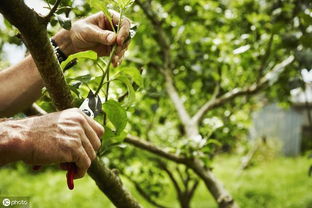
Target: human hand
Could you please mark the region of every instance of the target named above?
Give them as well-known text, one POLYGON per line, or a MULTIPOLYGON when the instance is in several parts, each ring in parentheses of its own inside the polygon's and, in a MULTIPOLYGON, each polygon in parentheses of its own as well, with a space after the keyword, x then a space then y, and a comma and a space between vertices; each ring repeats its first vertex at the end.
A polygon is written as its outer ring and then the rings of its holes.
POLYGON ((80 178, 84 176, 91 163, 96 157, 96 152, 101 146, 100 138, 103 134, 104 130, 102 126, 76 108, 49 114, 43 116, 35 117, 14 121, 15 131, 22 138, 24 138, 24 142, 22 154, 22 160, 27 163, 33 165, 42 165, 56 163, 60 164, 69 163, 74 163, 78 169, 75 178, 80 178))
MULTIPOLYGON (((69 31, 63 29, 53 37, 56 42, 62 51, 67 55, 87 50, 92 50, 96 52, 100 56, 108 56, 110 53, 114 44, 118 44, 117 50, 112 62, 113 65, 116 66, 120 64, 122 60, 123 56, 129 45, 129 41, 124 42, 128 38, 131 25, 129 19, 125 18, 121 20, 120 30, 118 34, 114 33, 110 23, 108 19, 103 12, 99 12, 86 18, 79 20, 74 23, 69 31)), ((111 10, 110 12, 112 16, 112 21, 114 25, 118 25, 120 16, 117 12, 111 10)))

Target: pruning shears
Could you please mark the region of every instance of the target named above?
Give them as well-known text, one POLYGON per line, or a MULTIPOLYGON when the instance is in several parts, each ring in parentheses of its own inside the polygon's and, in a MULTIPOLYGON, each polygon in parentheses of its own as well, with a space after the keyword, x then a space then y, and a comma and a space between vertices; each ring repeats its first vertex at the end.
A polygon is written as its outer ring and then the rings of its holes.
MULTIPOLYGON (((102 103, 100 98, 99 95, 95 95, 90 89, 88 96, 83 102, 79 108, 84 113, 91 118, 93 118, 97 116, 102 110, 102 103)), ((74 177, 77 172, 77 168, 75 164, 73 163, 67 163, 65 167, 67 170, 66 179, 67 177, 67 185, 70 190, 74 189, 74 177)))

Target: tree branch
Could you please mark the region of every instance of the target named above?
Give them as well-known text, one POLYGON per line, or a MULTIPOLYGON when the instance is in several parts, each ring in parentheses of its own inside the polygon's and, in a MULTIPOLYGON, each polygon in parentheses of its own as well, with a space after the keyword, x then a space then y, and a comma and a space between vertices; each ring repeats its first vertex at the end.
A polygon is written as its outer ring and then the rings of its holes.
POLYGON ((176 172, 178 173, 179 177, 183 184, 185 188, 186 186, 185 182, 184 177, 180 169, 179 170, 179 166, 176 166, 176 172))
POLYGON ((166 90, 171 100, 174 105, 180 119, 185 129, 186 128, 188 127, 191 120, 191 118, 186 110, 180 97, 175 87, 174 86, 172 78, 169 70, 163 70, 163 73, 165 77, 166 81, 166 90))
POLYGON ((152 144, 141 139, 137 137, 132 135, 128 135, 127 138, 125 138, 124 142, 132 145, 138 148, 145 150, 154 154, 165 158, 178 163, 185 163, 187 160, 188 159, 165 151, 160 148, 159 148, 152 144))
POLYGON ((92 163, 92 164, 88 170, 88 174, 94 179, 97 185, 100 189, 113 203, 117 208, 142 208, 138 203, 124 187, 121 180, 120 179, 113 171, 107 168, 100 158, 96 158, 92 163))
POLYGON ((240 89, 236 88, 220 97, 215 99, 211 101, 211 100, 204 104, 192 118, 192 123, 200 123, 206 113, 210 110, 221 106, 230 101, 231 101, 237 97, 242 96, 255 94, 256 93, 260 90, 264 88, 268 84, 271 82, 274 82, 274 76, 278 75, 282 72, 283 72, 286 67, 293 62, 294 58, 293 56, 289 56, 288 58, 283 61, 279 64, 276 65, 271 72, 267 73, 258 83, 255 83, 243 89, 240 89))
POLYGON ((191 177, 189 171, 189 170, 186 166, 185 171, 186 176, 184 180, 182 177, 185 188, 186 192, 188 190, 189 182, 191 181, 191 177))
MULTIPOLYGON (((69 88, 66 82, 49 40, 48 37, 46 26, 44 19, 31 9, 24 4, 24 1, 20 0, 2 0, 0 3, 0 11, 8 21, 20 30, 24 41, 31 54, 49 93, 57 109, 61 110, 73 107, 71 93, 69 88)), ((141 207, 123 187, 119 178, 111 170, 104 166, 103 162, 98 158, 93 161, 91 166, 88 171, 90 175, 96 182, 98 186, 114 204, 117 208, 139 208, 141 207)))
POLYGON ((193 185, 189 191, 188 192, 188 197, 190 197, 191 198, 194 194, 199 184, 199 180, 195 180, 195 181, 193 185))
MULTIPOLYGON (((190 126, 190 122, 191 118, 183 104, 182 100, 179 95, 177 89, 175 88, 173 80, 171 76, 171 65, 172 65, 171 61, 170 46, 169 41, 165 32, 162 27, 161 22, 158 20, 157 15, 151 8, 150 4, 144 3, 140 0, 135 1, 141 8, 149 20, 151 21, 154 28, 157 33, 155 37, 159 45, 163 55, 164 59, 163 66, 161 71, 165 78, 166 82, 165 87, 166 85, 166 90, 173 104, 184 127, 187 133, 190 126)), ((194 133, 189 133, 189 136, 193 134, 194 133)))
POLYGON ((258 71, 258 81, 259 81, 263 74, 264 69, 265 69, 269 59, 271 53, 271 49, 272 47, 275 34, 273 32, 271 35, 265 51, 265 53, 261 59, 261 63, 260 67, 258 71))
POLYGON ((162 169, 166 172, 173 184, 177 192, 178 196, 181 196, 182 192, 182 191, 177 181, 171 171, 170 171, 165 163, 159 160, 157 161, 161 169, 162 169))
POLYGON ((48 15, 44 17, 44 18, 47 24, 49 22, 51 18, 54 14, 56 11, 58 7, 61 2, 61 0, 57 0, 53 7, 50 11, 48 15))

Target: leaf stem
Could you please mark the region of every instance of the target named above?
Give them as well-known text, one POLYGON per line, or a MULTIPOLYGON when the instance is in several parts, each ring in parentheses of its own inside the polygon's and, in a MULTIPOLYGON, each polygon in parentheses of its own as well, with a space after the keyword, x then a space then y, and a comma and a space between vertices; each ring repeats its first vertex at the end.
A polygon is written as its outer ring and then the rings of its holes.
MULTIPOLYGON (((108 63, 107 64, 104 71, 103 70, 103 69, 97 62, 97 64, 103 72, 103 73, 101 81, 97 90, 96 91, 95 95, 96 97, 99 93, 104 84, 104 80, 106 76, 108 82, 109 80, 109 74, 110 66, 115 55, 118 45, 116 44, 115 43, 110 54, 108 63)), ((119 22, 117 28, 117 33, 116 31, 117 35, 120 29, 120 25, 122 20, 123 12, 123 11, 124 10, 120 9, 120 17, 119 22)), ((107 84, 107 85, 105 101, 107 101, 108 98, 109 82, 107 84)), ((111 21, 110 22, 111 24, 111 21)), ((114 31, 114 28, 113 29, 114 31)))
MULTIPOLYGON (((105 99, 105 103, 108 99, 109 93, 109 85, 110 87, 109 77, 110 73, 109 75, 110 66, 112 62, 116 52, 118 45, 119 44, 115 43, 112 50, 110 54, 108 63, 107 63, 105 72, 102 77, 101 82, 95 95, 97 96, 104 84, 105 76, 107 79, 106 90, 105 99)), ((118 35, 120 28, 121 23, 123 14, 123 11, 120 7, 120 16, 117 28, 117 35, 118 35)), ((104 120, 103 118, 104 126, 105 126, 107 122, 107 117, 105 113, 104 115, 104 120)))

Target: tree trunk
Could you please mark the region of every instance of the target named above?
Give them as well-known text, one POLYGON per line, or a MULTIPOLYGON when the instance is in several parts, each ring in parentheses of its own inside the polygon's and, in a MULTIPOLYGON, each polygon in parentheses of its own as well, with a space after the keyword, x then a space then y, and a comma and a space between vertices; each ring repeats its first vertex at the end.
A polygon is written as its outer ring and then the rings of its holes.
POLYGON ((204 182, 208 190, 212 195, 218 204, 218 208, 238 208, 239 206, 237 205, 232 197, 227 191, 224 187, 222 183, 215 177, 211 171, 205 168, 201 161, 195 159, 188 163, 188 165, 204 182))
POLYGON ((183 194, 184 195, 179 196, 179 200, 178 198, 180 205, 180 207, 183 208, 190 208, 190 203, 191 199, 183 194))
MULTIPOLYGON (((9 22, 18 28, 22 36, 24 42, 28 48, 41 75, 45 85, 48 90, 53 102, 58 110, 61 110, 73 107, 71 93, 64 77, 49 40, 46 27, 46 20, 24 4, 23 0, 0 0, 0 11, 9 22)), ((97 159, 93 161, 91 166, 88 171, 88 172, 95 181, 98 186, 112 202, 117 208, 142 208, 131 195, 124 189, 120 180, 111 170, 104 166, 104 165, 98 157, 97 159)))

